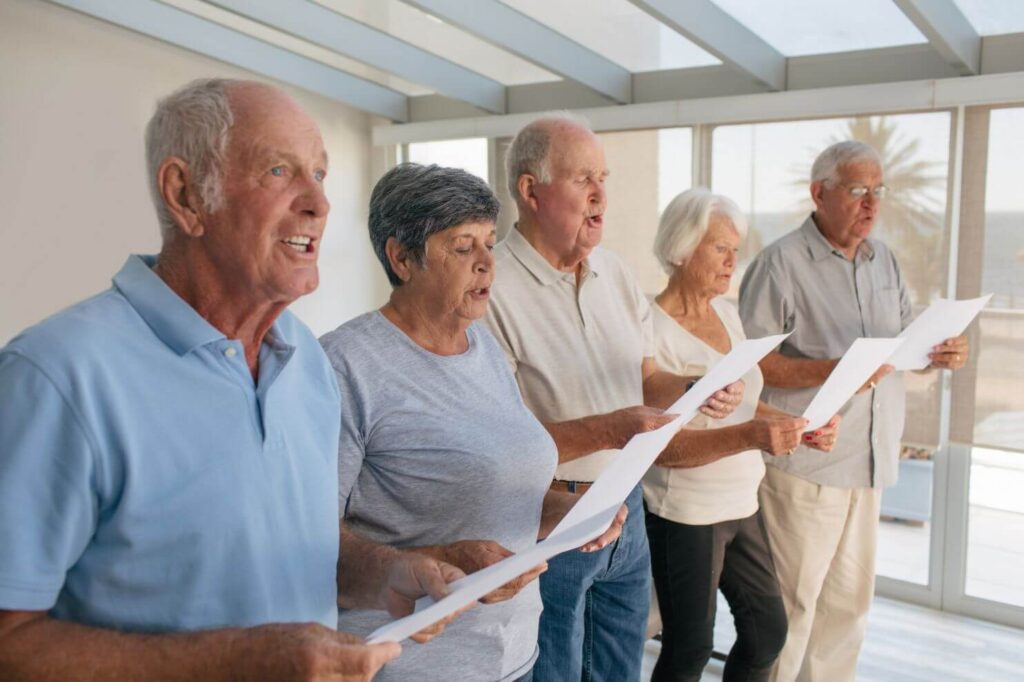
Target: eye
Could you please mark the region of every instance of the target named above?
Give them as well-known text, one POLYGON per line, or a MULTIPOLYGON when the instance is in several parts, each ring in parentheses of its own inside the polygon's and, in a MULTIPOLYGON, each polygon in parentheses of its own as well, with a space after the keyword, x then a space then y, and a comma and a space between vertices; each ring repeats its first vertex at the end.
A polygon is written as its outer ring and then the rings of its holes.
POLYGON ((326 176, 326 171, 319 170, 314 173, 314 178, 319 182, 323 182, 326 176))
POLYGON ((272 176, 279 177, 283 177, 285 174, 285 166, 276 166, 269 169, 272 176))

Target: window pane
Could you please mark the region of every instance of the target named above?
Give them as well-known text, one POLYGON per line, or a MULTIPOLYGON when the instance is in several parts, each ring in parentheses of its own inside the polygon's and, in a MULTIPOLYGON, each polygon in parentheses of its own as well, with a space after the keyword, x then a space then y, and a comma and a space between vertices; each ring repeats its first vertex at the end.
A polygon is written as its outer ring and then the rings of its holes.
POLYGON ((408 161, 423 164, 436 164, 442 166, 460 168, 480 177, 487 182, 489 173, 488 154, 488 142, 486 138, 471 138, 465 139, 418 143, 408 144, 408 161))
POLYGON ((785 56, 793 56, 840 52, 928 42, 925 38, 895 4, 888 0, 778 0, 712 0, 719 6, 753 31, 785 56))
MULTIPOLYGON (((909 286, 916 313, 945 291, 948 233, 945 223, 950 115, 935 113, 805 121, 716 127, 713 138, 712 183, 714 190, 735 199, 750 219, 750 233, 741 248, 737 284, 753 256, 763 247, 799 226, 813 208, 808 191, 811 164, 818 153, 831 143, 843 139, 859 139, 873 146, 882 156, 885 181, 892 191, 884 202, 873 235, 887 243, 895 253, 909 286)), ((933 463, 930 458, 937 446, 939 430, 939 374, 904 373, 907 390, 907 415, 899 484, 887 490, 883 498, 881 531, 878 564, 879 574, 927 584, 928 576, 933 463)))
POLYGON ((667 279, 651 253, 661 211, 674 196, 691 186, 692 129, 688 128, 671 129, 602 133, 608 167, 611 173, 607 181, 608 205, 602 244, 622 257, 637 275, 644 291, 651 295, 659 293, 665 286, 667 279))
POLYGON ((627 0, 561 0, 554 2, 547 0, 501 0, 506 4, 632 72, 700 66, 719 64, 719 60, 631 3, 627 0))
POLYGON ((981 277, 982 291, 994 293, 988 308, 982 312, 976 343, 976 377, 974 383, 974 425, 970 483, 966 594, 1024 607, 1024 532, 1024 395, 1024 198, 1018 184, 1020 161, 1024 156, 1024 108, 995 109, 990 113, 986 182, 984 239, 981 277))

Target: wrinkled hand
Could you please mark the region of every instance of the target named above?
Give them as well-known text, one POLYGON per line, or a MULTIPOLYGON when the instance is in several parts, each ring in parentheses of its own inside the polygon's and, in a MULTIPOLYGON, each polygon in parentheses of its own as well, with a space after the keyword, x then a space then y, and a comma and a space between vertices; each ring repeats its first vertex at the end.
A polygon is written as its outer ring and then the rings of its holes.
POLYGON ((842 419, 841 415, 836 414, 828 421, 826 425, 812 432, 807 432, 803 434, 803 444, 808 447, 820 450, 826 452, 830 452, 833 448, 838 437, 838 431, 839 425, 842 419))
MULTIPOLYGON (((467 574, 473 573, 513 555, 513 553, 496 542, 487 540, 467 540, 453 543, 439 548, 445 561, 458 567, 467 574)), ((480 603, 491 604, 510 599, 547 569, 547 563, 545 562, 524 573, 481 598, 480 603)))
POLYGON ((677 415, 667 413, 657 408, 640 405, 619 409, 608 414, 609 427, 614 435, 613 440, 615 448, 623 448, 630 439, 636 434, 655 430, 673 420, 677 415))
MULTIPOLYGON (((448 583, 463 578, 465 574, 455 566, 420 553, 409 551, 402 551, 391 561, 382 599, 389 613, 397 618, 411 614, 414 610, 416 599, 428 595, 437 602, 449 594, 448 583)), ((421 643, 428 641, 441 633, 445 627, 466 609, 462 609, 410 636, 415 641, 421 643)))
POLYGON ((400 655, 401 647, 395 643, 367 644, 358 637, 311 623, 291 623, 266 625, 242 631, 242 635, 231 646, 232 667, 238 679, 300 681, 365 682, 371 680, 384 664, 400 655))
POLYGON ((941 344, 934 347, 929 355, 931 362, 928 368, 937 369, 945 369, 956 370, 961 368, 965 365, 969 355, 969 344, 966 336, 960 336, 947 339, 941 344))
POLYGON ((701 406, 700 411, 704 414, 715 419, 722 419, 731 414, 742 401, 745 385, 742 379, 728 385, 715 393, 701 406))
POLYGON ((774 414, 756 418, 750 422, 754 443, 762 450, 776 456, 792 454, 800 442, 801 435, 808 422, 801 417, 774 414))
POLYGON ((866 391, 874 389, 882 379, 896 369, 890 364, 882 364, 857 391, 856 393, 860 394, 866 391))
POLYGON ((583 545, 579 549, 583 552, 593 552, 604 548, 618 539, 628 515, 628 509, 626 505, 622 505, 613 520, 609 528, 601 535, 597 538, 583 545))

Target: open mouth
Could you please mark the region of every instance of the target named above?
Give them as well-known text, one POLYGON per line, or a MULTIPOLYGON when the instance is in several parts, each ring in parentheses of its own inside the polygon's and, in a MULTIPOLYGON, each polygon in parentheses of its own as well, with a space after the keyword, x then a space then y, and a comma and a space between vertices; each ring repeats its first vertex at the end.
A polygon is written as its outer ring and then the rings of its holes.
POLYGON ((599 214, 587 217, 586 221, 589 226, 594 227, 601 227, 603 224, 603 214, 599 214))
POLYGON ((287 246, 299 253, 304 253, 308 254, 315 252, 314 242, 313 238, 306 236, 301 236, 297 235, 281 240, 287 246))
POLYGON ((481 288, 471 289, 469 293, 473 297, 479 299, 485 299, 489 296, 490 288, 488 287, 479 287, 481 288))

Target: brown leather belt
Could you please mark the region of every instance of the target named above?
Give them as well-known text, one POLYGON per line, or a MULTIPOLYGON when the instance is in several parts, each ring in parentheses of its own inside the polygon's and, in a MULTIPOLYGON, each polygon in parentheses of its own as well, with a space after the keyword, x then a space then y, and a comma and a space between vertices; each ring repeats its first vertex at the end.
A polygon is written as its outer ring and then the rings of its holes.
POLYGON ((572 493, 573 494, 581 495, 587 491, 593 484, 592 482, 565 481, 556 479, 552 481, 551 488, 553 490, 572 493))

